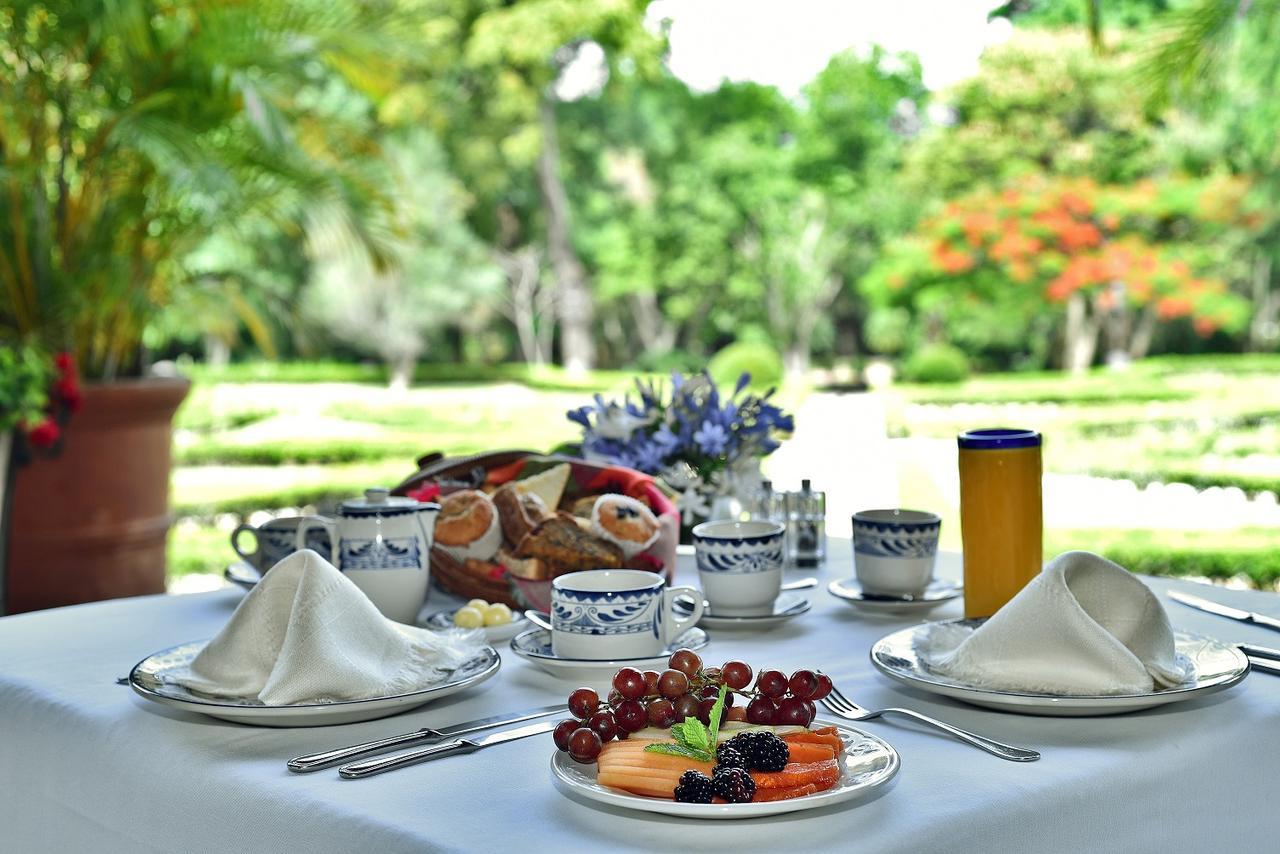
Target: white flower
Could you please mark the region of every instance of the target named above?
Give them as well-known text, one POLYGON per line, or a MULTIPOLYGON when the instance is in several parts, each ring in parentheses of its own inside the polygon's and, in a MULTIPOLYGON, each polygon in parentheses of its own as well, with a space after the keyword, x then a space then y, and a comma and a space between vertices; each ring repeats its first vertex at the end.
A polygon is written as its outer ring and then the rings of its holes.
POLYGON ((710 505, 706 497, 702 493, 699 485, 692 485, 677 495, 677 506, 681 513, 684 525, 689 525, 698 520, 707 516, 710 510, 710 505))
POLYGON ((611 403, 596 414, 595 431, 601 438, 626 442, 636 430, 651 425, 658 416, 653 414, 642 417, 635 416, 630 413, 622 406, 615 403, 611 403))

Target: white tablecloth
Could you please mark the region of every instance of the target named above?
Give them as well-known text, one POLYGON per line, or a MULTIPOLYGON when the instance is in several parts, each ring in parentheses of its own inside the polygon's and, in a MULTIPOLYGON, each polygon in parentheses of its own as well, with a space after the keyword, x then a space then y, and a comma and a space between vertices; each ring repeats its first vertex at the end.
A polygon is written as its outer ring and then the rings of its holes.
MULTIPOLYGON (((851 850, 886 852, 963 851, 1191 851, 1276 850, 1280 821, 1276 801, 1280 770, 1280 677, 1256 673, 1228 692, 1147 712, 1103 718, 1041 718, 988 711, 896 687, 871 669, 866 652, 875 639, 913 620, 868 618, 825 593, 826 581, 852 574, 847 541, 833 541, 833 559, 820 571, 813 612, 771 632, 753 635, 713 631, 707 660, 737 658, 786 670, 820 666, 863 705, 907 705, 979 732, 1043 751, 1041 762, 1007 763, 951 739, 897 720, 861 724, 897 747, 904 763, 896 781, 870 802, 740 822, 678 820, 596 806, 564 797, 550 782, 551 737, 533 738, 360 781, 341 781, 333 770, 302 776, 287 773, 283 762, 296 754, 564 699, 575 684, 558 681, 506 651, 500 674, 477 689, 393 718, 339 727, 281 730, 248 727, 181 713, 146 702, 114 681, 145 655, 174 644, 215 634, 244 593, 237 590, 177 597, 144 597, 0 619, 0 851, 380 851, 540 851, 649 850, 754 851, 851 850)), ((1280 647, 1280 635, 1167 603, 1174 626, 1227 639, 1280 647)), ((1270 595, 1212 589, 1214 599, 1280 616, 1280 599, 1270 595)), ((958 602, 932 612, 934 619, 960 616, 958 602)), ((950 555, 939 572, 957 577, 959 559, 950 555)), ((1192 584, 1151 579, 1154 589, 1192 584)), ((433 603, 448 607, 452 600, 433 590, 433 603)))

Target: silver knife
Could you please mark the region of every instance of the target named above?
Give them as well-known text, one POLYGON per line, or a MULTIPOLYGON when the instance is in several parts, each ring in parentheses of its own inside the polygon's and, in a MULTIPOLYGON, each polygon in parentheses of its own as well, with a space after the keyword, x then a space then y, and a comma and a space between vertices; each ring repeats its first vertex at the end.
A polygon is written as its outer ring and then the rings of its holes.
POLYGON ((339 774, 343 779, 360 779, 415 764, 453 755, 471 753, 493 745, 549 732, 555 728, 556 722, 544 721, 515 729, 492 734, 474 740, 463 738, 451 742, 378 759, 373 759, 340 767, 339 774))
POLYGON ((1267 660, 1249 655, 1248 659, 1252 669, 1258 671, 1280 676, 1280 664, 1273 660, 1267 660))
POLYGON ((411 732, 323 752, 296 757, 287 761, 287 768, 294 773, 308 773, 363 756, 370 755, 412 745, 437 743, 457 736, 490 728, 529 720, 566 710, 563 702, 500 715, 496 715, 437 729, 424 728, 411 732))
POLYGON ((1256 624, 1274 630, 1280 631, 1280 620, 1260 613, 1247 611, 1218 603, 1176 590, 1171 590, 1166 593, 1171 598, 1183 604, 1200 610, 1246 623, 1256 624))
MULTIPOLYGON (((1236 646, 1249 657, 1254 658, 1258 658, 1275 662, 1280 662, 1280 650, 1247 643, 1237 643, 1236 646)), ((1280 666, 1279 664, 1272 666, 1280 666)))

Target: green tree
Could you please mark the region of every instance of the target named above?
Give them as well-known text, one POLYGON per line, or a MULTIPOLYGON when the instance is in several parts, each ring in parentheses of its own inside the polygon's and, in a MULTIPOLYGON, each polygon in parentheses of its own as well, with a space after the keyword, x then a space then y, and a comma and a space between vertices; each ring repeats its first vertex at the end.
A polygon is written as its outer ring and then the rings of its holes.
POLYGON ((304 306, 307 314, 331 333, 359 349, 377 354, 388 364, 392 387, 405 388, 411 381, 415 364, 431 342, 432 333, 459 322, 475 331, 486 319, 482 307, 498 295, 500 275, 465 222, 461 189, 447 171, 443 152, 424 130, 391 139, 385 146, 386 170, 380 191, 393 201, 392 237, 388 241, 386 257, 380 261, 365 253, 355 252, 320 229, 313 234, 314 267, 304 306))

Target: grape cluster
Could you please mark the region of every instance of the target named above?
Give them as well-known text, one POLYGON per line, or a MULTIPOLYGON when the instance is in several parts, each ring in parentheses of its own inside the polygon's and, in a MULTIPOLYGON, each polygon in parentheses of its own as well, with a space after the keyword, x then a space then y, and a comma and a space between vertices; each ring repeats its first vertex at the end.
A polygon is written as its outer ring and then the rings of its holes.
POLYGON ((708 725, 721 686, 727 686, 723 719, 762 725, 808 726, 816 714, 815 702, 831 691, 832 681, 824 674, 799 669, 788 678, 778 670, 761 671, 752 688, 753 669, 743 661, 732 660, 719 667, 704 667, 701 657, 690 649, 679 649, 670 656, 667 669, 662 672, 624 667, 615 673, 607 698, 603 702, 596 691, 587 687, 576 688, 568 697, 568 709, 573 718, 561 721, 554 730, 555 745, 580 763, 594 763, 604 744, 615 738, 622 739, 647 727, 668 728, 693 716, 708 725), (737 706, 735 696, 745 701, 737 706))

